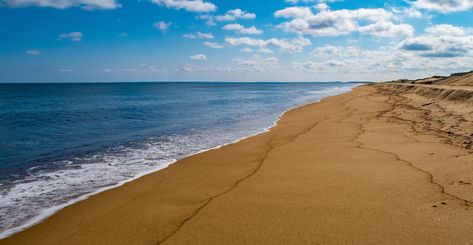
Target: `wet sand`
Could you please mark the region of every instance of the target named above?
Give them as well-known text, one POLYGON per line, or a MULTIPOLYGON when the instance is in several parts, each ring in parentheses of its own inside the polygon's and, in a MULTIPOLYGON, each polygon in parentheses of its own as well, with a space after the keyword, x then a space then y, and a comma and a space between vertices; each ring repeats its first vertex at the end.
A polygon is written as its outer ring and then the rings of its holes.
POLYGON ((429 116, 442 115, 440 108, 429 110, 431 99, 414 94, 404 95, 382 85, 364 85, 349 93, 328 98, 287 112, 270 131, 221 148, 202 153, 179 161, 168 168, 148 175, 117 188, 109 190, 67 207, 41 223, 6 239, 0 240, 0 244, 448 244, 473 244, 473 155, 469 146, 456 141, 456 136, 441 131, 448 122, 437 124, 427 121, 429 116))

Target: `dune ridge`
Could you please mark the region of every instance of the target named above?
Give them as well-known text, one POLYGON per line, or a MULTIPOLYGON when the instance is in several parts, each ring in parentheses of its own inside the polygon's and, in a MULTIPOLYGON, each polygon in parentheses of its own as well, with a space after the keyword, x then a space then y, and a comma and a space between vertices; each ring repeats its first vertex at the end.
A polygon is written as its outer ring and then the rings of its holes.
POLYGON ((392 82, 382 83, 377 85, 381 92, 388 95, 397 95, 399 105, 397 110, 401 110, 402 106, 406 111, 408 107, 419 114, 418 117, 414 117, 411 121, 414 126, 415 130, 434 134, 444 139, 449 143, 452 143, 467 149, 472 149, 473 145, 473 72, 451 74, 449 77, 443 77, 431 82, 431 78, 415 80, 408 80, 401 82, 396 81, 392 82), (430 80, 429 84, 425 84, 425 80, 430 80))

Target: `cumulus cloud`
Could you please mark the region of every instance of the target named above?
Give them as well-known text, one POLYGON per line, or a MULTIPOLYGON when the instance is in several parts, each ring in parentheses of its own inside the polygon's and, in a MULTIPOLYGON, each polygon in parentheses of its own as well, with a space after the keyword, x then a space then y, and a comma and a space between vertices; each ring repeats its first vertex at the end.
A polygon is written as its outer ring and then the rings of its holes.
POLYGON ((299 37, 291 39, 283 38, 281 39, 273 38, 265 40, 263 39, 256 39, 248 37, 244 37, 236 38, 233 37, 225 39, 226 43, 231 46, 248 46, 253 47, 266 48, 266 46, 271 45, 279 48, 281 51, 291 53, 297 53, 301 52, 307 46, 311 44, 310 40, 302 37, 299 37))
POLYGON ((225 14, 216 16, 209 14, 202 14, 196 17, 199 19, 204 20, 205 20, 206 25, 210 26, 214 26, 217 25, 216 22, 235 21, 241 19, 245 20, 254 19, 256 18, 256 14, 252 13, 239 9, 228 10, 225 14))
POLYGON ((152 2, 164 7, 180 10, 182 9, 191 12, 211 12, 216 11, 217 7, 213 3, 207 2, 205 2, 201 0, 152 0, 152 2))
POLYGON ((305 47, 311 45, 311 44, 310 40, 302 37, 298 37, 298 38, 291 39, 281 38, 283 39, 272 38, 267 41, 268 43, 269 44, 277 47, 281 50, 285 52, 292 53, 301 53, 304 48, 305 47))
POLYGON ((226 43, 230 45, 231 46, 241 46, 239 45, 254 46, 263 47, 267 45, 268 44, 266 40, 260 39, 256 39, 248 37, 235 38, 231 37, 225 39, 226 43))
POLYGON ((277 27, 289 32, 294 32, 302 35, 325 36, 331 36, 348 35, 355 32, 383 37, 408 36, 412 36, 414 31, 413 26, 406 24, 395 24, 392 22, 393 18, 393 14, 383 9, 362 9, 351 10, 345 9, 332 11, 329 9, 321 9, 315 14, 310 7, 289 7, 275 12, 275 17, 289 19, 291 20, 282 23, 277 27))
POLYGON ((357 47, 356 55, 350 56, 350 57, 344 54, 339 54, 340 50, 349 49, 349 47, 333 46, 327 46, 318 50, 321 54, 316 54, 318 58, 317 61, 308 61, 300 63, 296 62, 292 64, 292 68, 313 72, 329 74, 333 77, 334 74, 338 74, 347 73, 351 74, 360 73, 372 73, 373 71, 380 72, 394 71, 407 64, 401 63, 405 61, 405 55, 395 50, 358 50, 357 47))
POLYGON ((453 25, 444 24, 440 24, 440 25, 431 26, 427 28, 426 27, 426 32, 436 36, 440 35, 457 36, 462 36, 466 35, 467 31, 462 27, 453 26, 453 25))
POLYGON ((194 34, 184 34, 183 36, 184 38, 193 39, 213 39, 214 37, 212 33, 205 33, 197 32, 194 34))
POLYGON ((77 32, 78 31, 74 32, 60 34, 58 37, 58 40, 68 40, 76 42, 78 42, 82 41, 83 35, 81 32, 77 32))
POLYGON ((252 26, 247 28, 239 24, 228 24, 221 28, 224 30, 230 31, 234 31, 238 33, 245 34, 262 34, 263 32, 263 31, 258 29, 254 26, 252 26))
POLYGON ((236 64, 236 65, 232 66, 238 69, 247 70, 248 73, 261 73, 263 74, 267 72, 274 72, 276 69, 279 70, 280 64, 279 65, 280 62, 278 58, 273 56, 267 57, 261 56, 257 54, 254 55, 250 57, 233 59, 233 62, 237 63, 236 64))
POLYGON ((329 8, 329 6, 325 3, 319 3, 314 6, 317 10, 321 11, 328 10, 329 8))
POLYGON ((464 28, 450 25, 437 25, 426 28, 426 34, 421 36, 406 39, 398 46, 402 50, 412 52, 423 57, 445 58, 460 57, 468 57, 472 55, 471 50, 473 50, 473 35, 469 34, 464 28))
POLYGON ((203 42, 204 45, 211 48, 216 49, 221 49, 225 47, 220 44, 215 42, 211 42, 205 41, 207 42, 203 42))
POLYGON ((431 16, 426 16, 416 8, 412 6, 405 8, 392 8, 391 11, 397 15, 399 16, 397 17, 401 19, 408 18, 431 18, 431 16))
POLYGON ((375 23, 358 27, 358 31, 365 34, 382 37, 389 37, 408 36, 412 36, 414 32, 414 29, 411 25, 407 24, 393 24, 392 22, 388 21, 380 21, 375 23))
POLYGON ((201 61, 207 60, 207 56, 204 54, 198 54, 188 57, 192 60, 196 60, 201 61))
POLYGON ((295 67, 298 68, 302 68, 310 70, 321 71, 329 69, 333 71, 335 69, 342 67, 342 69, 346 69, 347 63, 343 61, 337 60, 327 60, 329 61, 320 62, 308 61, 301 64, 297 64, 296 62, 295 67))
POLYGON ((296 63, 292 65, 296 68, 301 67, 302 67, 306 69, 313 70, 317 70, 322 68, 321 64, 320 64, 312 61, 308 61, 302 64, 300 64, 296 63))
POLYGON ((256 18, 256 14, 244 11, 245 10, 237 9, 233 9, 235 10, 230 10, 228 11, 223 15, 214 16, 217 21, 234 21, 238 19, 254 19, 256 18))
POLYGON ((473 1, 471 0, 417 0, 410 3, 417 8, 422 9, 444 13, 461 11, 465 11, 470 9, 473 8, 473 1))
POLYGON ((211 26, 215 26, 216 24, 214 18, 214 16, 209 14, 203 14, 196 17, 198 19, 205 20, 206 25, 211 26))
POLYGON ((331 67, 334 67, 345 66, 345 62, 337 60, 328 60, 330 61, 326 61, 325 64, 331 67))
POLYGON ((83 9, 89 10, 104 9, 116 9, 122 6, 115 0, 2 0, 0 2, 0 6, 4 4, 10 7, 29 7, 33 6, 38 7, 48 7, 60 9, 64 9, 74 7, 79 7, 83 9))
POLYGON ((467 50, 473 50, 471 38, 466 34, 462 36, 447 36, 432 38, 434 34, 426 33, 421 39, 407 38, 409 40, 400 44, 391 44, 370 49, 358 49, 353 56, 347 56, 344 50, 349 49, 350 46, 332 46, 328 45, 320 47, 312 52, 316 59, 305 61, 296 61, 291 64, 292 72, 297 74, 312 73, 318 76, 324 76, 331 80, 338 76, 353 79, 366 79, 368 78, 376 80, 377 74, 381 75, 378 81, 403 77, 412 78, 425 76, 435 74, 448 74, 454 71, 470 70, 473 65, 473 52, 467 50), (418 42, 412 42, 413 39, 418 42))
POLYGON ((160 21, 153 24, 154 29, 155 28, 163 32, 166 32, 172 24, 171 22, 160 21))
POLYGON ((311 56, 312 55, 316 57, 354 57, 359 55, 360 53, 360 48, 355 46, 338 46, 327 45, 319 47, 318 47, 311 52, 311 56))

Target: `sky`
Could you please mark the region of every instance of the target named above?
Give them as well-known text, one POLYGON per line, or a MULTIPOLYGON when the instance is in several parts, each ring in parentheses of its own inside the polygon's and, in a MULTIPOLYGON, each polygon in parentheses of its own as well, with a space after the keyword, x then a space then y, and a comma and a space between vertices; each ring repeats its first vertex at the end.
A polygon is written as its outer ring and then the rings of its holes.
POLYGON ((473 70, 473 0, 390 0, 386 1, 324 0, 0 0, 0 82, 114 82, 137 81, 362 81, 379 81, 403 78, 414 78, 473 70))

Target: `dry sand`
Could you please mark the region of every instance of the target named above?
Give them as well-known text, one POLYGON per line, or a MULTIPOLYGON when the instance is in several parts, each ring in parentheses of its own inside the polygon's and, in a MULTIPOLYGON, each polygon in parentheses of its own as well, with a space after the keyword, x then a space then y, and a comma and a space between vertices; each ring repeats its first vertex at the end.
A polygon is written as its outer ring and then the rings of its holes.
POLYGON ((383 86, 368 85, 360 87, 349 93, 328 98, 319 103, 312 104, 287 112, 276 126, 268 132, 233 144, 184 159, 167 168, 65 208, 42 223, 6 239, 0 240, 0 244, 261 244, 473 244, 473 230, 473 164, 471 151, 468 146, 457 144, 426 121, 425 97, 396 95, 383 86))

